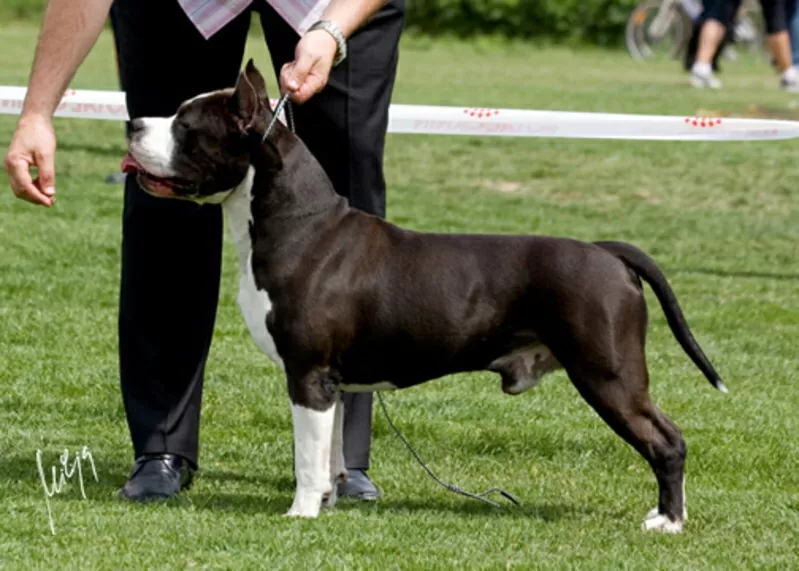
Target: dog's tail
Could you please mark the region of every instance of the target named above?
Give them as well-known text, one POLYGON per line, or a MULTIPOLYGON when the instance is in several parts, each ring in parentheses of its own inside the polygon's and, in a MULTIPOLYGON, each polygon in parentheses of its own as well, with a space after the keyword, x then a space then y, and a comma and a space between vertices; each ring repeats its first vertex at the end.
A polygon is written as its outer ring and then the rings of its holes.
POLYGON ((660 303, 672 332, 684 350, 713 386, 724 393, 729 391, 694 337, 687 324, 685 318, 674 293, 663 273, 654 261, 648 255, 638 248, 630 244, 622 242, 603 241, 594 243, 619 258, 649 284, 653 290, 660 303))

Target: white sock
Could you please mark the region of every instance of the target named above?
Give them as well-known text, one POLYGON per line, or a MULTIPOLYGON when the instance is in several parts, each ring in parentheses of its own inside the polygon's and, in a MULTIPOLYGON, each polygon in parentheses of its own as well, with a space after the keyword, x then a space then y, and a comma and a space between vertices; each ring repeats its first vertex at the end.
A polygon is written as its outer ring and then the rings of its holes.
POLYGON ((782 79, 787 82, 796 81, 799 77, 799 72, 795 67, 791 66, 785 70, 782 74, 782 79))
POLYGON ((704 77, 708 77, 712 75, 712 68, 711 64, 707 63, 699 62, 695 62, 691 68, 692 73, 704 77))

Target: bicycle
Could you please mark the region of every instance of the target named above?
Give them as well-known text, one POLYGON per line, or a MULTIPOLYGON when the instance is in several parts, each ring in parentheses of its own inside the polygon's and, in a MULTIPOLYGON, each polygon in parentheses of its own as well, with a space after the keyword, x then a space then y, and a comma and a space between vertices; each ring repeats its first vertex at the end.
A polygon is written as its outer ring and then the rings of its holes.
MULTIPOLYGON (((701 15, 702 7, 699 0, 644 0, 633 10, 628 19, 625 30, 625 38, 628 51, 633 58, 639 61, 661 59, 665 57, 677 60, 687 47, 694 21, 701 15)), ((759 3, 755 0, 744 0, 737 15, 733 35, 734 44, 747 46, 751 49, 762 50, 764 37, 759 3)), ((728 48, 724 55, 729 59, 735 59, 735 53, 728 48)))

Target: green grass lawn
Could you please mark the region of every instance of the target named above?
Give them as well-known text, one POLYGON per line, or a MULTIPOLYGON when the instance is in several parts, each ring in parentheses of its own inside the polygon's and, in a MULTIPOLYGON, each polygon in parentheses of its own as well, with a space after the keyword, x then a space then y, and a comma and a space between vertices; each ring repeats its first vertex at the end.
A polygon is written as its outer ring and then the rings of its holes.
MULTIPOLYGON (((513 399, 501 393, 498 377, 487 374, 461 375, 385 396, 396 422, 440 476, 475 492, 497 485, 519 496, 522 506, 498 510, 446 492, 424 474, 392 432, 376 405, 372 475, 386 497, 373 505, 343 502, 313 522, 282 519, 293 498, 290 413, 279 371, 255 347, 237 310, 237 265, 231 243, 226 245, 219 317, 206 379, 201 446, 201 471, 192 490, 169 504, 138 506, 114 499, 133 461, 117 377, 116 327, 120 240, 121 187, 102 183, 124 154, 123 124, 59 119, 56 206, 47 211, 16 200, 0 179, 0 332, 0 569, 282 568, 570 568, 799 569, 799 265, 799 147, 795 141, 760 143, 657 143, 389 135, 386 157, 390 220, 410 228, 454 232, 539 233, 634 242, 652 254, 667 272, 696 336, 730 388, 729 396, 713 390, 676 344, 651 291, 648 354, 653 399, 681 428, 688 446, 687 489, 689 518, 682 536, 653 535, 639 530, 646 512, 656 504, 656 483, 644 461, 606 427, 559 372, 533 391, 513 399), (38 449, 48 470, 66 447, 73 454, 85 445, 92 451, 100 481, 95 483, 84 464, 85 500, 74 482, 51 500, 56 536, 50 533, 44 493, 35 462, 38 449)), ((723 92, 692 91, 676 63, 638 65, 621 52, 579 51, 486 41, 468 43, 406 39, 393 102, 690 115, 703 108, 742 112, 751 104, 787 109, 798 100, 778 90, 776 77, 763 61, 747 60, 725 65, 723 92)), ((22 85, 26 81, 36 34, 34 27, 1 28, 0 85, 22 85)), ((73 87, 116 89, 111 38, 105 35, 82 69, 73 87)), ((5 152, 16 119, 0 116, 0 147, 5 152)), ((268 69, 265 46, 255 37, 249 49, 262 69, 268 69)))

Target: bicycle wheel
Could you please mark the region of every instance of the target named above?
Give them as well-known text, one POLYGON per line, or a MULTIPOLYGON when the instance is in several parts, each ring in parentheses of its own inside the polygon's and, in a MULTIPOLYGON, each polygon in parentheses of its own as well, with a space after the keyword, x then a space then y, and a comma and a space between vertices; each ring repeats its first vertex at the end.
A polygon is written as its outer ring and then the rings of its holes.
POLYGON ((662 13, 660 0, 646 0, 637 6, 629 16, 625 29, 625 39, 628 51, 633 58, 640 61, 670 58, 674 59, 678 58, 686 42, 689 24, 686 23, 686 17, 680 9, 672 9, 662 13))

